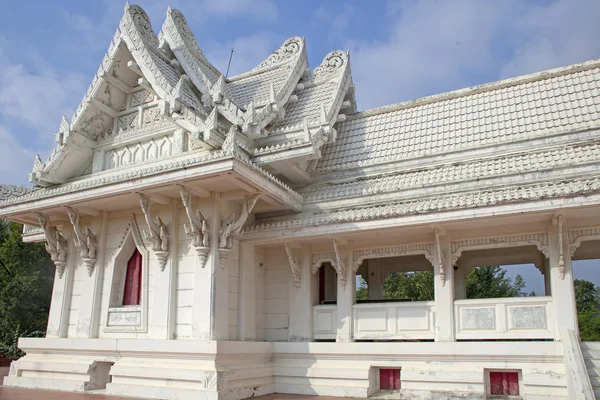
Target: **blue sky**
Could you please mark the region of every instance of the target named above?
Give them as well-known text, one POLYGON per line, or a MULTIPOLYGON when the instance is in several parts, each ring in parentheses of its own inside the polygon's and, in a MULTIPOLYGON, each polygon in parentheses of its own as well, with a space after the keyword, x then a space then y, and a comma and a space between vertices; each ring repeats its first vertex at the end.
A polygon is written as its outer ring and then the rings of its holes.
MULTIPOLYGON (((429 0, 369 1, 175 0, 142 0, 137 2, 147 11, 158 33, 168 6, 179 9, 184 13, 204 53, 221 71, 226 69, 230 47, 236 48, 230 75, 246 71, 264 59, 288 37, 298 35, 306 38, 311 68, 318 66, 325 54, 334 49, 349 50, 359 110, 374 107, 592 59, 600 57, 600 0, 429 0)), ((77 1, 73 0, 0 0, 0 141, 0 182, 25 185, 36 153, 46 158, 54 145, 54 136, 63 114, 70 118, 84 94, 104 54, 121 18, 125 2, 118 0, 77 1)))

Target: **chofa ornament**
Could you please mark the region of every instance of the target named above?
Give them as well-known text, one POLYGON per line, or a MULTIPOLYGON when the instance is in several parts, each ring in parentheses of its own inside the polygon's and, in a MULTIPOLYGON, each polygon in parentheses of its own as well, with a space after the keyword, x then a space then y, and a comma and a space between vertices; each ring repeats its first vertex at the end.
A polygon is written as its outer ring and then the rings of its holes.
POLYGON ((341 69, 348 64, 349 57, 347 53, 343 51, 338 50, 334 50, 326 55, 321 64, 314 70, 313 75, 314 78, 317 79, 324 77, 328 75, 336 72, 341 69))

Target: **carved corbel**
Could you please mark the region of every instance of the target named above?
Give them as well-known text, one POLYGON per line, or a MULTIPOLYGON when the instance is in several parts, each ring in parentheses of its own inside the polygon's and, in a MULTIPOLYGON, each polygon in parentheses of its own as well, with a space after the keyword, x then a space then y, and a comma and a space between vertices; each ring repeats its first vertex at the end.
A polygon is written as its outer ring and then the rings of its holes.
POLYGON ((441 247, 440 235, 446 233, 438 227, 434 227, 433 229, 435 237, 435 241, 437 256, 437 261, 440 272, 440 278, 443 286, 445 286, 445 272, 443 259, 443 255, 441 247))
POLYGON ((332 238, 336 262, 334 266, 336 270, 340 279, 343 291, 345 291, 347 277, 346 276, 346 270, 345 259, 343 255, 343 249, 341 248, 341 244, 338 239, 332 238))
POLYGON ((151 241, 151 247, 157 258, 161 271, 165 271, 164 270, 169 253, 168 246, 169 235, 167 227, 160 218, 158 215, 156 218, 156 222, 152 221, 151 214, 149 197, 141 193, 137 193, 139 198, 140 205, 145 217, 146 222, 148 226, 149 232, 143 230, 146 240, 151 241))
POLYGON ((229 254, 233 246, 233 242, 241 237, 242 233, 242 229, 248 217, 261 194, 256 194, 254 195, 245 197, 243 202, 242 211, 238 218, 235 213, 231 214, 228 218, 222 221, 219 233, 219 253, 222 268, 225 268, 229 254))
POLYGON ((54 226, 50 226, 49 217, 42 213, 37 213, 38 218, 41 228, 43 229, 46 240, 45 246, 46 250, 50 255, 53 262, 57 270, 59 278, 62 278, 65 269, 67 256, 67 243, 65 239, 54 226))
POLYGON ((294 281, 296 288, 299 293, 301 285, 300 263, 297 257, 294 256, 292 247, 289 243, 284 243, 285 250, 287 255, 294 281))
POLYGON ((564 279, 565 268, 564 261, 564 249, 563 232, 564 216, 561 214, 556 214, 552 221, 553 225, 557 226, 558 232, 558 241, 557 245, 558 249, 558 265, 560 280, 564 279))
POLYGON ((208 221, 197 208, 194 213, 192 209, 190 190, 182 185, 178 185, 180 189, 180 194, 189 222, 189 227, 184 223, 184 229, 187 235, 192 238, 192 244, 199 258, 201 268, 205 267, 210 249, 209 239, 210 235, 208 221))
POLYGON ((88 276, 92 275, 97 259, 96 253, 97 249, 97 238, 87 225, 83 231, 80 229, 80 215, 77 209, 67 206, 68 215, 74 230, 74 243, 79 252, 86 267, 87 268, 88 276))

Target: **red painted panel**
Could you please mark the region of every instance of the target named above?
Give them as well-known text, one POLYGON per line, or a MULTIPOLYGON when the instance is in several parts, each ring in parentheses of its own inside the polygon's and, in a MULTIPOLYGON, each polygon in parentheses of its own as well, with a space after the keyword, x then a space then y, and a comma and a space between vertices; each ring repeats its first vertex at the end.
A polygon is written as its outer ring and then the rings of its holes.
POLYGON ((142 265, 142 254, 136 249, 134 253, 128 261, 124 288, 123 305, 140 305, 141 291, 142 265))
POLYGON ((400 390, 401 388, 400 371, 402 370, 398 369, 395 369, 394 372, 394 389, 396 390, 400 390))
POLYGON ((518 396, 519 394, 519 390, 518 373, 516 372, 508 372, 506 373, 508 389, 507 394, 509 395, 513 395, 518 396))
POLYGON ((400 369, 380 369, 380 390, 400 390, 400 369))
POLYGON ((392 390, 393 388, 393 376, 390 369, 380 369, 380 389, 383 390, 392 390))
POLYGON ((516 372, 490 372, 490 395, 513 395, 518 396, 519 392, 518 373, 516 372))
POLYGON ((501 372, 490 372, 490 394, 493 395, 502 395, 504 394, 503 385, 503 373, 501 372))
POLYGON ((319 304, 322 304, 325 299, 325 266, 321 266, 319 269, 319 304))

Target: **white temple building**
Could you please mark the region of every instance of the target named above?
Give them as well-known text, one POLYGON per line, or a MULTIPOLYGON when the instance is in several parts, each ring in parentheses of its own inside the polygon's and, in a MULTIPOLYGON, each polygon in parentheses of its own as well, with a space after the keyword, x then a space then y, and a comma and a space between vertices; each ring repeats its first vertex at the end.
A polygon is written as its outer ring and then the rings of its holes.
POLYGON ((571 260, 600 258, 600 60, 358 112, 348 53, 333 50, 311 71, 303 38, 292 37, 253 70, 227 78, 207 60, 181 12, 169 9, 158 35, 141 7, 128 5, 110 46, 74 117, 60 121, 55 149, 45 162, 38 157, 29 178, 34 188, 1 187, 0 217, 25 224, 24 241, 44 242, 57 268, 46 338, 21 338, 20 346, 28 355, 13 363, 4 385, 166 399, 241 399, 271 393, 288 393, 365 397, 396 389, 407 399, 484 399, 498 395, 529 399, 594 399, 594 386, 600 385, 600 345, 579 342, 571 260), (538 268, 546 290, 543 296, 493 299, 467 299, 466 276, 475 266, 531 264, 538 268), (434 271, 434 299, 428 302, 385 299, 381 290, 390 272, 434 271), (368 283, 368 300, 356 301, 357 274, 368 283))

